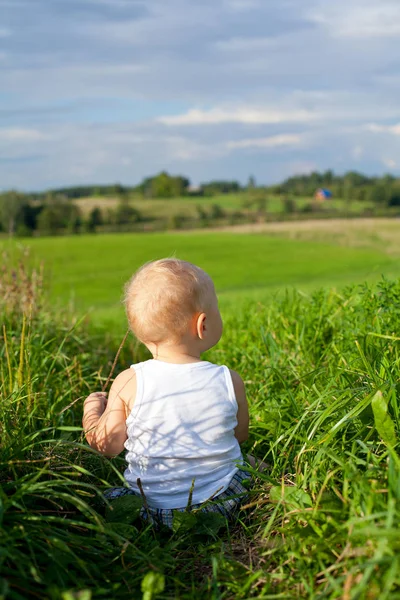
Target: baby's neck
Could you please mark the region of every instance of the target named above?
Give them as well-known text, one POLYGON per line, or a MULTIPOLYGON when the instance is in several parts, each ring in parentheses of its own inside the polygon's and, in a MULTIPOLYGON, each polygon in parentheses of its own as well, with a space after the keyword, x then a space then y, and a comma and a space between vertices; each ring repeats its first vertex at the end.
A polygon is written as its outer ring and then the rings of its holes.
POLYGON ((155 347, 148 346, 155 360, 177 364, 184 364, 198 362, 201 360, 200 356, 201 352, 200 349, 192 347, 183 344, 181 345, 159 345, 155 347))

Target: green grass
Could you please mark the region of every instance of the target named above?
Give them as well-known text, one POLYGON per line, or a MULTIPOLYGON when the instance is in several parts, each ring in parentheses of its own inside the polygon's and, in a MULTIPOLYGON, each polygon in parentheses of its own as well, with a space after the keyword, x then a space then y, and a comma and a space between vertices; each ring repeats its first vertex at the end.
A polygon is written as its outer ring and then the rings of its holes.
MULTIPOLYGON (((267 198, 266 210, 274 214, 284 212, 285 207, 281 196, 273 195, 261 190, 253 192, 244 192, 218 195, 209 197, 181 197, 165 199, 143 198, 133 195, 130 199, 131 203, 147 218, 164 218, 179 214, 191 218, 198 216, 197 205, 207 210, 216 203, 228 213, 239 211, 246 212, 249 208, 253 213, 257 208, 257 199, 267 198)), ((321 210, 326 211, 334 210, 351 213, 360 214, 366 209, 373 208, 373 203, 366 201, 353 201, 349 203, 339 198, 320 203, 321 210)), ((81 209, 83 214, 87 214, 90 210, 96 206, 104 209, 115 208, 119 201, 117 197, 100 197, 93 196, 78 199, 74 201, 81 209)), ((304 206, 313 202, 313 197, 293 197, 297 207, 301 211, 304 206)))
MULTIPOLYGON (((268 461, 271 470, 255 478, 247 508, 241 511, 238 521, 228 528, 220 522, 185 523, 173 534, 155 531, 138 520, 133 507, 107 508, 100 494, 106 487, 119 484, 124 457, 108 460, 96 454, 83 443, 81 429, 82 399, 90 390, 99 389, 107 375, 117 346, 97 343, 69 311, 55 311, 22 267, 14 278, 7 264, 1 278, 2 342, 0 352, 0 597, 9 600, 63 600, 132 599, 189 600, 304 599, 392 600, 400 597, 400 464, 398 439, 400 423, 399 378, 400 282, 382 281, 376 286, 356 286, 339 292, 326 290, 306 294, 293 291, 266 305, 252 302, 226 314, 223 341, 206 356, 211 361, 226 364, 240 372, 246 383, 251 415, 250 438, 244 449, 268 461), (33 307, 28 319, 21 312, 29 304, 33 307)), ((142 351, 129 342, 117 369, 143 357, 142 351)), ((239 278, 220 272, 220 287, 232 280, 239 286, 239 278)), ((64 263, 66 273, 73 273, 72 264, 64 263)))
MULTIPOLYGON (((90 311, 93 321, 113 323, 120 329, 125 327, 121 298, 124 284, 138 267, 146 261, 173 255, 194 262, 206 270, 214 279, 223 311, 234 305, 237 309, 248 299, 263 301, 293 286, 306 291, 325 285, 340 287, 358 281, 379 279, 381 274, 400 275, 398 261, 376 248, 352 248, 319 242, 288 240, 266 235, 218 233, 165 233, 160 234, 120 234, 32 239, 26 242, 30 249, 32 261, 37 264, 43 259, 49 279, 51 302, 60 310, 71 304, 80 315, 90 311)), ((16 252, 19 245, 3 242, 0 247, 16 252)))

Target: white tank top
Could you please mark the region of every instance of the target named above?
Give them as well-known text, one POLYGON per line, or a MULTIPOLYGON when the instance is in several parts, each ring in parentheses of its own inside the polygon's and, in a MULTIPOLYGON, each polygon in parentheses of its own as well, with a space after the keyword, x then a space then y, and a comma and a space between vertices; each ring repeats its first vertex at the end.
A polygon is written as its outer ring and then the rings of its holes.
POLYGON ((149 506, 157 508, 181 508, 187 506, 192 480, 195 479, 192 500, 193 504, 204 502, 214 495, 222 493, 227 487, 243 460, 239 445, 234 435, 237 419, 238 406, 229 369, 225 366, 220 366, 204 361, 188 364, 172 364, 155 360, 151 360, 131 366, 135 370, 137 381, 137 393, 133 409, 126 422, 128 438, 125 444, 128 467, 123 475, 134 490, 139 492, 136 480, 140 478, 149 506))

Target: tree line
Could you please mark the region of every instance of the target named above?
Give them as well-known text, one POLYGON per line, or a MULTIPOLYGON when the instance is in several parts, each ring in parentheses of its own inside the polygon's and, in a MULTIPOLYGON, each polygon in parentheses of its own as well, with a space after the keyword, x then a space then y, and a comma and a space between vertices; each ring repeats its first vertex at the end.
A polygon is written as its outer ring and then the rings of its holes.
MULTIPOLYGON (((354 171, 347 172, 343 175, 337 175, 331 170, 290 177, 277 186, 257 186, 254 176, 250 176, 246 185, 242 185, 237 181, 214 180, 193 188, 188 178, 180 175, 171 175, 164 171, 152 177, 146 177, 139 186, 131 187, 116 184, 105 186, 77 186, 54 189, 38 193, 24 193, 13 190, 0 193, 0 230, 11 235, 15 233, 22 236, 34 233, 45 234, 55 234, 62 230, 67 233, 94 232, 100 227, 118 231, 146 221, 146 217, 130 202, 136 199, 158 198, 197 197, 198 206, 197 211, 199 220, 204 224, 223 217, 223 210, 215 202, 208 214, 201 204, 201 196, 213 197, 223 194, 244 192, 243 207, 247 209, 253 209, 259 216, 266 213, 268 196, 281 196, 284 213, 296 213, 296 197, 313 197, 318 188, 328 188, 334 197, 343 199, 350 204, 354 200, 367 201, 378 207, 387 207, 400 206, 400 180, 390 175, 379 177, 369 177, 354 171), (73 202, 83 197, 104 198, 111 197, 118 200, 114 208, 94 207, 88 215, 83 215, 78 205, 73 202)), ((171 220, 171 227, 176 227, 175 216, 171 220)), ((312 210, 312 204, 308 204, 308 209, 312 210)))
POLYGON ((49 194, 53 196, 62 196, 68 199, 78 199, 84 197, 119 197, 129 195, 135 195, 145 198, 167 198, 187 196, 197 196, 202 195, 209 196, 228 193, 237 192, 245 188, 241 186, 239 182, 220 180, 203 183, 193 188, 190 181, 187 177, 180 175, 171 175, 165 171, 163 171, 154 176, 144 178, 142 182, 136 186, 124 186, 118 183, 110 185, 97 185, 75 186, 51 189, 44 192, 36 192, 28 194, 34 199, 38 201, 44 201, 49 194))
POLYGON ((244 186, 237 180, 218 180, 202 183, 194 188, 187 177, 180 175, 171 175, 164 171, 154 176, 145 178, 138 186, 124 186, 120 184, 75 186, 54 189, 43 192, 28 194, 33 200, 44 201, 49 195, 56 196, 61 196, 68 199, 76 199, 84 197, 121 197, 127 195, 135 195, 145 198, 167 198, 187 196, 212 196, 261 188, 271 193, 280 194, 289 194, 295 196, 313 196, 317 188, 327 188, 332 192, 334 197, 352 200, 370 200, 374 202, 398 204, 397 199, 400 194, 400 180, 389 173, 379 177, 370 177, 354 171, 349 171, 342 175, 336 175, 331 169, 324 172, 315 172, 290 177, 278 185, 266 186, 257 186, 255 179, 252 175, 244 186))
POLYGON ((380 177, 369 177, 355 171, 350 171, 342 175, 335 175, 333 171, 328 170, 324 172, 315 172, 305 175, 299 175, 288 178, 282 183, 274 187, 276 193, 297 196, 312 196, 318 188, 326 188, 330 190, 334 197, 343 199, 349 202, 354 200, 365 201, 369 201, 375 204, 391 206, 400 206, 400 179, 396 178, 390 174, 386 174, 380 177))

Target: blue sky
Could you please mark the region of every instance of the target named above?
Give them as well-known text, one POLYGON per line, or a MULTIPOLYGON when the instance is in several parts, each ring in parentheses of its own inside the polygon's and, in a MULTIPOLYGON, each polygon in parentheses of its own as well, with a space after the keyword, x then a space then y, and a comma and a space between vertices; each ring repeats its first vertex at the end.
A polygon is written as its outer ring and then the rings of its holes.
POLYGON ((135 185, 144 177, 164 169, 186 175, 195 183, 217 178, 246 180, 251 173, 261 183, 274 183, 290 175, 331 168, 338 172, 353 169, 371 174, 400 173, 400 4, 399 0, 157 0, 0 0, 0 187, 33 190, 62 185, 118 182, 135 185))

